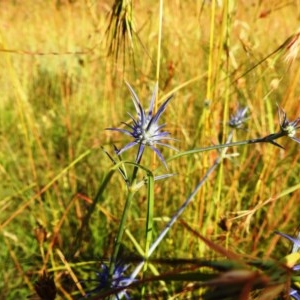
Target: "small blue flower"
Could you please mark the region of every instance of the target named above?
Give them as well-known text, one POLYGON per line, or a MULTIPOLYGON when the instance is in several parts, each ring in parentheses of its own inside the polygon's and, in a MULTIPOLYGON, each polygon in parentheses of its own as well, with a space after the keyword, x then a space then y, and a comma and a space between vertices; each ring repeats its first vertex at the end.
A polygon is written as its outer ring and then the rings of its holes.
POLYGON ((293 121, 289 121, 286 116, 286 114, 283 109, 278 107, 278 112, 280 123, 280 127, 282 132, 287 136, 298 143, 300 143, 300 139, 296 137, 295 136, 297 129, 299 129, 300 127, 299 122, 300 124, 300 119, 299 117, 293 121))
POLYGON ((161 141, 164 140, 176 140, 169 136, 169 133, 161 130, 165 127, 165 124, 161 125, 158 124, 159 120, 161 116, 165 110, 167 105, 173 96, 171 96, 161 105, 156 113, 153 112, 154 106, 158 85, 155 86, 154 91, 151 98, 148 113, 145 112, 138 97, 135 92, 130 85, 126 82, 127 85, 131 93, 133 102, 137 113, 137 120, 129 112, 128 114, 132 120, 132 124, 121 122, 126 125, 129 129, 109 128, 105 128, 108 130, 119 131, 129 136, 134 139, 121 149, 117 151, 118 156, 119 155, 136 145, 139 145, 139 149, 137 154, 136 161, 138 164, 140 162, 142 155, 146 146, 149 146, 158 156, 163 163, 167 169, 167 165, 161 153, 156 146, 157 145, 165 146, 177 151, 177 149, 161 141))
POLYGON ((242 128, 244 122, 248 120, 249 118, 246 117, 246 114, 248 110, 248 107, 243 107, 245 108, 239 108, 236 113, 235 115, 231 115, 230 119, 228 123, 229 126, 233 128, 242 128))
MULTIPOLYGON (((126 278, 124 274, 129 266, 130 265, 125 265, 120 262, 116 264, 114 272, 111 278, 110 279, 109 272, 109 268, 105 263, 101 263, 101 270, 96 272, 97 277, 96 279, 88 280, 90 282, 96 282, 97 286, 90 291, 88 292, 87 297, 91 296, 91 295, 102 291, 103 292, 109 290, 107 289, 115 290, 113 289, 118 289, 127 286, 131 282, 129 278, 126 278)), ((124 290, 123 292, 126 299, 130 299, 129 295, 124 290)))
POLYGON ((289 121, 286 116, 286 114, 284 110, 278 106, 278 112, 280 124, 280 129, 281 130, 276 133, 271 134, 263 138, 260 138, 252 141, 252 143, 267 142, 272 144, 283 149, 285 148, 276 142, 275 141, 275 140, 280 138, 286 136, 290 138, 300 144, 300 139, 296 137, 295 136, 296 132, 300 127, 300 117, 299 117, 293 121, 289 121))

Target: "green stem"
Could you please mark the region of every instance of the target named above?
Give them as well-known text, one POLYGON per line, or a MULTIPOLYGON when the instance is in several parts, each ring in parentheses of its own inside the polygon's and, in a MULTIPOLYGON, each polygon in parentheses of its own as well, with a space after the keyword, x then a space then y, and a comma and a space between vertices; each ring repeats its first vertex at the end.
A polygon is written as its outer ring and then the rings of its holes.
POLYGON ((287 135, 287 133, 283 131, 279 131, 281 132, 271 134, 265 137, 261 138, 247 140, 229 143, 214 145, 202 148, 198 148, 179 153, 173 156, 166 160, 169 161, 184 156, 198 153, 203 152, 214 150, 218 150, 224 148, 238 146, 251 144, 258 143, 270 143, 274 145, 283 149, 285 149, 284 148, 274 141, 274 140, 287 135))
MULTIPOLYGON (((131 179, 129 182, 128 191, 128 193, 125 205, 120 223, 118 230, 117 235, 114 246, 113 254, 111 258, 111 261, 109 269, 109 276, 112 277, 114 273, 115 267, 117 260, 120 247, 123 236, 128 215, 131 205, 133 197, 136 191, 136 189, 134 188, 137 175, 138 168, 140 168, 136 165, 139 164, 141 160, 142 156, 141 154, 139 159, 136 163, 134 167, 131 179)), ((138 154, 140 150, 140 148, 139 147, 138 154)))
POLYGON ((113 255, 112 256, 109 270, 109 274, 111 277, 114 273, 116 263, 120 247, 122 238, 125 230, 125 226, 127 218, 131 205, 132 201, 135 191, 132 191, 134 190, 130 188, 129 191, 126 201, 124 209, 118 231, 114 247, 113 255))

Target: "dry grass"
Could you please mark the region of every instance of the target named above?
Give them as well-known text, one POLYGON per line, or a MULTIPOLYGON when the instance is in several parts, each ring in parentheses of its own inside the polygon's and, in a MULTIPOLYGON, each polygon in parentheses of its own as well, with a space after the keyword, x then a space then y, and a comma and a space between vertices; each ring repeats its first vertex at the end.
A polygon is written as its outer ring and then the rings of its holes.
MULTIPOLYGON (((105 190, 91 217, 91 222, 85 233, 74 258, 72 254, 76 235, 96 193, 111 164, 99 146, 113 154, 112 141, 121 147, 125 141, 119 134, 104 131, 105 127, 118 126, 132 108, 129 94, 124 84, 124 78, 134 87, 145 105, 156 80, 159 21, 159 1, 133 1, 132 41, 126 32, 121 37, 117 61, 114 53, 107 57, 110 41, 106 38, 112 1, 0 1, 0 43, 1 47, 0 106, 0 239, 1 243, 0 256, 5 271, 0 278, 1 297, 7 299, 23 298, 33 291, 33 278, 46 268, 53 273, 62 299, 71 299, 76 288, 75 279, 68 278, 65 264, 56 253, 57 246, 75 270, 76 262, 88 261, 101 257, 109 257, 123 207, 126 189, 120 177, 115 174, 105 190), (39 245, 34 234, 36 227, 45 229, 47 233, 39 245)), ((159 80, 159 100, 172 91, 177 92, 164 116, 169 132, 181 141, 175 145, 182 151, 198 148, 225 141, 228 130, 225 125, 232 111, 240 104, 249 106, 250 116, 246 131, 240 130, 235 133, 235 141, 264 136, 279 129, 276 102, 285 109, 289 118, 293 119, 300 115, 299 96, 299 61, 291 36, 297 41, 299 3, 274 1, 230 1, 214 8, 209 1, 164 1, 159 80), (279 50, 260 64, 256 65, 276 49, 279 50)), ((287 253, 288 246, 272 233, 276 230, 293 234, 298 225, 299 213, 299 145, 288 139, 281 139, 284 151, 267 143, 230 149, 240 155, 225 161, 205 184, 183 216, 184 221, 203 235, 237 253, 279 259, 287 253), (220 226, 221 221, 229 225, 225 231, 220 226)), ((155 236, 166 224, 164 218, 172 216, 217 157, 218 152, 213 151, 181 158, 170 162, 169 167, 178 176, 155 184, 155 236)), ((174 227, 156 253, 156 257, 209 257, 211 253, 201 240, 179 222, 174 227)), ((143 189, 136 197, 129 216, 128 229, 143 245, 146 201, 143 189)), ((142 163, 150 167, 154 157, 147 150, 142 163)), ((163 167, 156 161, 155 175, 163 173, 163 167)), ((124 159, 133 160, 134 151, 124 154, 124 159)), ((135 251, 130 241, 125 238, 125 246, 135 251)), ((175 153, 165 149, 163 155, 167 157, 175 153)), ((80 267, 76 276, 82 276, 80 267)))

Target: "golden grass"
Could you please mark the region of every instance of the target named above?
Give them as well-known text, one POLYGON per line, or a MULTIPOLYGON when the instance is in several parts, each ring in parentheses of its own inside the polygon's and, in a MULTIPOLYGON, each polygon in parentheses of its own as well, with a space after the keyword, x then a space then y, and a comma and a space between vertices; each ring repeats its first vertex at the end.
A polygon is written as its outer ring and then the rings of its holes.
MULTIPOLYGON (((112 141, 121 147, 125 141, 119 134, 103 131, 107 127, 118 126, 132 108, 129 94, 124 84, 124 78, 133 86, 146 106, 155 81, 159 75, 159 99, 176 90, 175 96, 164 116, 168 130, 181 142, 174 144, 181 150, 203 147, 226 140, 227 129, 225 125, 231 112, 240 104, 249 106, 250 114, 247 131, 239 130, 233 139, 240 140, 263 136, 279 128, 276 103, 283 107, 291 120, 300 115, 299 96, 299 58, 291 44, 283 44, 288 38, 295 37, 298 29, 299 5, 293 2, 267 1, 225 1, 221 6, 215 1, 164 1, 161 46, 158 42, 159 28, 159 1, 133 1, 133 50, 127 42, 118 55, 106 56, 109 43, 106 33, 112 1, 65 1, 57 7, 56 1, 0 1, 0 66, 1 70, 0 83, 0 142, 0 240, 4 247, 0 252, 0 260, 5 262, 7 273, 1 280, 0 289, 7 300, 26 296, 33 287, 28 278, 43 269, 43 262, 39 254, 39 246, 34 237, 34 228, 39 224, 50 233, 44 247, 53 268, 62 263, 53 250, 58 245, 65 258, 90 203, 84 199, 92 199, 112 164, 101 150, 100 145, 113 154, 112 141), (248 70, 281 46, 285 45, 247 74, 248 70), (296 58, 291 63, 284 60, 292 55, 296 58)), ((246 146, 229 150, 240 155, 225 162, 207 182, 183 216, 184 221, 207 237, 238 253, 271 257, 281 257, 286 249, 272 231, 278 230, 292 234, 297 227, 299 196, 299 145, 287 138, 279 142, 285 147, 285 151, 268 144, 246 146), (219 227, 222 220, 230 224, 226 232, 219 227)), ((155 184, 155 215, 160 221, 155 222, 155 235, 166 225, 164 218, 171 217, 214 161, 218 154, 214 151, 179 159, 170 163, 170 170, 178 176, 155 184)), ((92 217, 92 224, 77 255, 98 256, 109 256, 124 202, 126 190, 120 177, 115 175, 92 217)), ((198 238, 178 222, 155 254, 162 257, 198 257, 212 255, 198 238)), ((145 191, 141 191, 135 199, 128 226, 132 235, 143 244, 145 216, 145 191)), ((142 163, 149 166, 153 156, 147 150, 142 163)), ((156 175, 165 171, 156 160, 156 175)), ((132 160, 133 151, 123 155, 125 159, 132 160)), ((164 150, 164 157, 172 156, 173 152, 164 150)), ((133 250, 133 245, 126 238, 125 244, 133 250)), ((61 293, 72 294, 61 286, 61 293)))

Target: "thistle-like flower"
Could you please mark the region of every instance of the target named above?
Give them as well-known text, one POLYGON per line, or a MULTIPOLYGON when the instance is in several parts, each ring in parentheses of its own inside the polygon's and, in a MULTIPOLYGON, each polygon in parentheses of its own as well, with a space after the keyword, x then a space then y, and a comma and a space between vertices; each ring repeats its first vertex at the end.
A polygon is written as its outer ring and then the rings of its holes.
POLYGON ((136 145, 139 145, 138 154, 137 152, 136 162, 139 163, 141 159, 146 146, 149 146, 158 156, 163 163, 167 169, 167 165, 161 153, 156 146, 157 145, 165 146, 177 151, 177 149, 163 142, 163 140, 176 140, 169 136, 169 133, 161 130, 165 127, 165 124, 161 125, 158 124, 159 120, 161 116, 165 110, 167 105, 173 96, 171 96, 161 105, 156 113, 153 112, 154 106, 158 85, 155 86, 154 91, 151 98, 148 113, 145 112, 138 97, 132 87, 126 82, 127 85, 131 93, 133 102, 137 113, 137 119, 134 118, 132 114, 128 113, 128 114, 132 120, 132 124, 121 122, 126 125, 128 129, 111 128, 107 128, 107 130, 119 131, 133 138, 133 140, 121 149, 117 151, 118 156, 119 155, 136 145))
POLYGON ((296 137, 295 136, 297 129, 299 129, 300 127, 299 122, 300 124, 300 117, 299 117, 293 121, 289 121, 286 116, 286 114, 283 109, 278 107, 278 112, 280 124, 281 131, 286 135, 298 143, 300 143, 300 139, 296 137))
POLYGON ((293 121, 290 121, 287 119, 285 111, 282 108, 278 107, 278 112, 280 124, 280 130, 276 133, 271 134, 265 137, 256 139, 255 140, 251 140, 251 143, 256 143, 267 142, 272 144, 283 149, 285 148, 276 142, 274 141, 277 139, 286 136, 290 138, 300 144, 300 139, 296 137, 295 136, 296 132, 300 127, 300 117, 299 117, 293 121))
MULTIPOLYGON (((125 288, 129 283, 129 278, 126 278, 124 274, 129 266, 130 265, 125 265, 120 262, 116 264, 112 277, 110 277, 109 273, 109 269, 107 265, 105 263, 101 263, 101 270, 96 272, 97 277, 96 279, 88 280, 90 282, 96 282, 97 284, 95 288, 88 292, 87 297, 91 296, 92 294, 104 292, 104 293, 109 291, 107 290, 112 290, 112 294, 115 289, 122 289, 124 286, 124 290, 123 292, 125 296, 126 299, 130 299, 129 295, 126 293, 125 288)), ((115 293, 118 294, 118 292, 115 293)))
POLYGON ((245 108, 239 108, 236 113, 237 114, 231 115, 230 119, 228 123, 229 126, 233 128, 242 128, 244 122, 250 118, 245 117, 248 110, 248 107, 243 107, 245 108))

